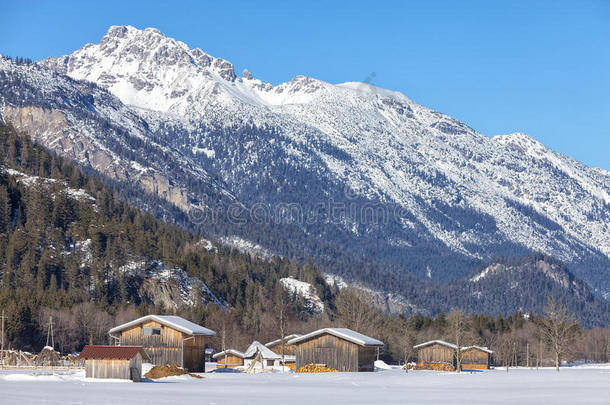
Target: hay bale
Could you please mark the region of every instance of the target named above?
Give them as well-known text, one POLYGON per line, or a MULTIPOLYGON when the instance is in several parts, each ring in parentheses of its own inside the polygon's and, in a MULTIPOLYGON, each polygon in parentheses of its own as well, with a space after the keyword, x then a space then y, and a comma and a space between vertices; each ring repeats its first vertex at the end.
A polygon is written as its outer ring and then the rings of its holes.
POLYGON ((62 365, 62 359, 60 353, 56 351, 50 346, 45 346, 39 354, 35 358, 33 363, 37 366, 58 366, 62 365))

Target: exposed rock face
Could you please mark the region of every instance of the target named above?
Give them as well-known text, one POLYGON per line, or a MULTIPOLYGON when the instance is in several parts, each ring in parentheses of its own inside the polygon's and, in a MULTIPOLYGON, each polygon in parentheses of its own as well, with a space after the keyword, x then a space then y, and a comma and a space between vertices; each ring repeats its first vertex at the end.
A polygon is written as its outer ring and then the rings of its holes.
POLYGON ((187 212, 191 207, 188 202, 187 192, 182 188, 172 185, 167 176, 157 172, 140 171, 124 164, 123 160, 106 150, 97 148, 93 143, 84 138, 80 134, 68 120, 65 114, 58 110, 35 107, 18 107, 6 106, 3 111, 3 118, 17 129, 29 134, 36 141, 50 146, 52 150, 80 162, 84 163, 110 178, 124 181, 129 180, 139 184, 146 191, 172 203, 179 208, 187 212))
POLYGON ((227 304, 215 296, 205 283, 200 280, 190 277, 182 269, 174 267, 167 267, 159 261, 135 261, 122 267, 121 270, 126 274, 129 287, 138 291, 138 295, 142 301, 157 305, 162 305, 166 308, 179 308, 183 306, 191 306, 198 303, 205 304, 210 302, 224 308, 227 304))
MULTIPOLYGON (((402 94, 363 83, 350 82, 336 85, 302 76, 276 86, 246 75, 236 78, 231 64, 151 29, 139 30, 132 27, 112 27, 99 44, 87 45, 68 56, 46 60, 34 66, 18 66, 6 61, 0 62, 0 104, 3 109, 37 106, 62 112, 69 126, 63 131, 61 153, 73 155, 72 145, 82 145, 83 155, 79 159, 166 199, 184 209, 214 205, 217 199, 240 202, 246 209, 259 204, 278 222, 297 226, 304 234, 322 244, 369 258, 386 267, 441 281, 460 279, 494 256, 521 256, 537 250, 564 261, 602 294, 610 290, 610 177, 606 171, 591 169, 570 158, 550 150, 526 135, 514 134, 489 138, 450 117, 417 104, 402 94), (333 203, 346 208, 333 217, 317 217, 316 209, 333 203), (276 209, 283 204, 290 209, 276 209)), ((302 246, 288 246, 266 234, 267 248, 282 254, 293 253, 302 246)), ((45 128, 37 139, 55 150, 58 137, 45 128)), ((325 259, 324 248, 299 253, 325 259)))

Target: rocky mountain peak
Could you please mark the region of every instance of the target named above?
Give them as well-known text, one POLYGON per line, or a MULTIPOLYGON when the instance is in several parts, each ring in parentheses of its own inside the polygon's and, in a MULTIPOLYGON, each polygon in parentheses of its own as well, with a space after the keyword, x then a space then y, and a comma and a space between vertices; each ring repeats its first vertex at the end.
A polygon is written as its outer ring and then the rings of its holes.
POLYGON ((134 187, 142 187, 141 178, 155 168, 163 182, 154 177, 147 184, 166 199, 176 188, 186 191, 177 206, 188 212, 192 194, 187 189, 207 173, 244 204, 291 202, 306 207, 316 202, 341 201, 362 208, 375 206, 390 214, 384 224, 347 213, 335 221, 299 222, 305 233, 345 249, 391 259, 398 267, 422 276, 430 273, 447 278, 456 278, 472 265, 500 255, 514 256, 539 251, 566 262, 581 277, 605 291, 610 291, 607 277, 610 259, 610 180, 605 171, 591 169, 572 159, 553 151, 523 133, 489 138, 455 119, 412 102, 402 94, 363 83, 351 82, 335 85, 301 75, 276 86, 245 76, 236 80, 232 64, 152 30, 141 30, 131 27, 113 27, 99 44, 87 45, 72 54, 31 66, 0 66, 6 86, 0 86, 0 112, 5 120, 22 129, 30 128, 37 138, 64 154, 75 154, 71 133, 81 133, 83 158, 100 155, 98 142, 113 152, 93 166, 105 168, 113 161, 130 175, 117 171, 118 179, 133 179, 134 187), (130 141, 136 153, 127 152, 116 142, 117 128, 126 136, 160 142, 136 165, 130 161, 142 151, 142 144, 130 141), (50 110, 61 118, 62 130, 50 129, 44 112, 50 110), (26 113, 36 99, 41 111, 34 122, 26 113), (92 116, 99 120, 99 126, 88 128, 92 116), (47 67, 66 74, 74 80, 52 73, 47 67), (162 191, 156 184, 167 184, 162 191), (446 263, 457 263, 448 270, 446 263))
POLYGON ((97 44, 89 44, 69 55, 59 58, 49 58, 39 63, 75 79, 91 81, 109 90, 121 99, 124 103, 143 108, 160 111, 170 111, 179 104, 191 103, 186 97, 203 91, 219 81, 232 82, 236 79, 233 64, 223 59, 214 57, 197 48, 191 50, 185 43, 166 36, 156 28, 138 29, 132 26, 112 26, 97 44))

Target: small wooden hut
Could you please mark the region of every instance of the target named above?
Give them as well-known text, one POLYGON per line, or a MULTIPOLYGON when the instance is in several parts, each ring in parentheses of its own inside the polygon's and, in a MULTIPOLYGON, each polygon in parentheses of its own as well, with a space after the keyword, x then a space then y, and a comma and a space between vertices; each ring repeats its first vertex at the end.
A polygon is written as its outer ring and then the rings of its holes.
POLYGON ((217 362, 217 368, 233 368, 237 367, 244 366, 244 361, 245 353, 232 349, 228 349, 217 353, 212 356, 217 362))
POLYGON ((491 356, 494 352, 486 347, 471 346, 461 348, 462 356, 462 369, 489 369, 491 365, 491 356))
POLYGON ((86 378, 101 378, 124 379, 129 379, 135 382, 141 381, 142 371, 142 360, 147 358, 146 354, 141 346, 116 346, 86 345, 78 357, 85 360, 85 364, 86 378))
POLYGON ((414 346, 418 353, 418 362, 416 368, 419 369, 453 371, 456 367, 456 363, 455 354, 457 349, 456 345, 440 340, 433 340, 414 346))
POLYGON ((295 346, 296 364, 297 370, 308 364, 320 364, 342 371, 351 372, 374 371, 374 363, 378 348, 383 347, 383 342, 346 328, 324 328, 290 340, 286 344, 295 346))
POLYGON ((109 335, 117 341, 119 345, 136 345, 143 346, 144 350, 154 365, 177 364, 190 371, 205 372, 205 353, 206 345, 205 340, 207 336, 215 335, 214 331, 177 316, 159 315, 148 315, 115 327, 109 331, 109 335))
POLYGON ((266 343, 265 346, 273 351, 282 357, 282 350, 283 348, 284 361, 284 365, 291 368, 292 370, 296 371, 296 346, 288 344, 288 341, 301 336, 300 334, 292 334, 284 337, 284 343, 282 344, 282 338, 266 343))

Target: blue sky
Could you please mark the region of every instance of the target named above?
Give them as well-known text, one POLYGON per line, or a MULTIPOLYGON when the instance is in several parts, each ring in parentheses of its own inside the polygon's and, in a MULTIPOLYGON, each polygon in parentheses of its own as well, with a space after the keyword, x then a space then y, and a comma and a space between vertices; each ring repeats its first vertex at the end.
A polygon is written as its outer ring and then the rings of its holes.
POLYGON ((156 27, 167 35, 234 63, 238 74, 245 68, 264 81, 279 83, 301 74, 335 83, 365 79, 375 72, 372 84, 402 92, 415 101, 460 119, 480 132, 490 135, 519 131, 527 133, 559 152, 572 156, 588 165, 610 169, 610 1, 405 1, 395 2, 351 1, 263 2, 150 1, 2 1, 3 18, 0 27, 0 53, 37 59, 69 53, 88 42, 98 42, 110 25, 129 24, 139 28, 156 27))

